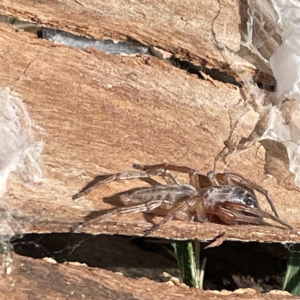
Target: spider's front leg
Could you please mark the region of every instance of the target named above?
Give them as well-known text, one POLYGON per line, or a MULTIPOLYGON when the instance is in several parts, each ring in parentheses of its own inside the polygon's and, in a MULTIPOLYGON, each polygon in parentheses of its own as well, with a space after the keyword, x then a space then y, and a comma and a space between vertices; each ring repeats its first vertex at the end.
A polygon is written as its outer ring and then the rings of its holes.
POLYGON ((216 204, 214 210, 207 211, 208 216, 214 216, 218 218, 219 220, 225 224, 230 225, 235 225, 239 223, 258 225, 268 225, 263 219, 261 215, 256 215, 252 212, 247 215, 244 210, 248 208, 247 206, 239 203, 227 202, 223 203, 216 204))
POLYGON ((264 189, 258 185, 240 175, 233 173, 216 173, 212 171, 208 173, 208 177, 214 185, 222 185, 226 184, 233 185, 241 186, 247 189, 253 193, 253 189, 254 190, 260 193, 265 196, 274 214, 278 219, 280 217, 279 216, 274 205, 272 200, 267 190, 264 189))
POLYGON ((240 203, 226 202, 223 204, 223 208, 235 214, 236 218, 237 221, 245 223, 263 225, 270 225, 263 221, 263 217, 274 221, 288 228, 289 229, 293 230, 293 227, 289 225, 289 224, 277 217, 269 213, 264 211, 260 208, 253 208, 246 205, 240 203), (251 222, 251 219, 247 220, 248 217, 252 218, 253 222, 251 222), (256 219, 258 220, 253 220, 256 219))

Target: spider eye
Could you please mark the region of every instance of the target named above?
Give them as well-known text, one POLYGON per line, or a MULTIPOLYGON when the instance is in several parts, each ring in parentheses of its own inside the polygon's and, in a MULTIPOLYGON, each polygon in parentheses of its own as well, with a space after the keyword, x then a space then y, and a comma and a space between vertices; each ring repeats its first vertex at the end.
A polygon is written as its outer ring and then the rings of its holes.
POLYGON ((248 198, 246 201, 246 205, 251 206, 254 204, 253 200, 248 198))
POLYGON ((252 195, 248 194, 245 200, 245 204, 248 206, 253 207, 251 208, 258 207, 257 201, 256 200, 252 195))

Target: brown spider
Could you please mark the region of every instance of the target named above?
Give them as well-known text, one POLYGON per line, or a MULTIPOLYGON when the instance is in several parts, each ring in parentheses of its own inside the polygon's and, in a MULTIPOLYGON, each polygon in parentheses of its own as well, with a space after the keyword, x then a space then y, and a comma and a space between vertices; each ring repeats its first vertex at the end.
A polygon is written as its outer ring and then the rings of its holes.
POLYGON ((232 225, 242 223, 247 224, 264 225, 268 225, 263 218, 270 219, 292 230, 290 225, 280 219, 269 195, 266 190, 239 175, 232 173, 219 173, 209 172, 207 176, 202 175, 195 170, 188 167, 168 164, 148 165, 144 165, 134 164, 133 167, 140 171, 132 171, 101 176, 97 179, 98 177, 71 198, 74 200, 88 193, 97 187, 104 185, 117 180, 123 180, 137 178, 147 178, 159 175, 165 178, 167 185, 159 184, 148 188, 144 188, 134 192, 130 195, 123 195, 119 198, 125 206, 116 208, 105 214, 77 225, 72 228, 73 231, 80 227, 86 226, 97 221, 102 221, 112 216, 125 213, 141 212, 146 213, 157 213, 158 209, 163 210, 165 216, 163 220, 146 231, 145 236, 158 229, 165 223, 174 218, 183 220, 203 222, 209 221, 232 225), (275 216, 262 210, 259 206, 254 190, 265 196, 275 216), (190 184, 181 184, 176 180, 171 171, 189 174, 190 184))

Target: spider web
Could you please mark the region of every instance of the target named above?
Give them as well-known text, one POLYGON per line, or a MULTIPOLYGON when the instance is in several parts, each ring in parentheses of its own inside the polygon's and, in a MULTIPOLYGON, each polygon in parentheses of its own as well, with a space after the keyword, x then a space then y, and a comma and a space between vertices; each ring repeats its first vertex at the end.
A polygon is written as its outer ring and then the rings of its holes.
MULTIPOLYGON (((23 180, 28 182, 40 182, 42 178, 41 161, 41 154, 43 147, 43 142, 36 140, 32 128, 37 127, 31 119, 21 99, 12 93, 9 87, 0 87, 0 197, 6 192, 6 184, 8 177, 11 172, 16 171, 23 180)), ((19 210, 1 198, 0 203, 0 248, 2 256, 2 264, 3 272, 10 272, 9 265, 11 261, 10 252, 11 246, 9 240, 17 232, 25 232, 26 228, 17 225, 17 228, 11 225, 15 215, 19 210)))

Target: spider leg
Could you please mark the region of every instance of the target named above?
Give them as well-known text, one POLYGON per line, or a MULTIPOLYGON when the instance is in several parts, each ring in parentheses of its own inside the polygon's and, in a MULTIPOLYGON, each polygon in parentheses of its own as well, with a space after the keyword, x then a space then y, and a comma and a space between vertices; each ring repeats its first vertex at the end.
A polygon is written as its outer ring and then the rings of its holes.
POLYGON ((215 186, 224 185, 236 185, 241 186, 249 190, 253 193, 254 193, 253 189, 252 189, 245 183, 243 184, 242 182, 235 180, 233 180, 231 175, 235 175, 239 177, 243 178, 243 180, 247 181, 247 180, 240 176, 236 174, 230 173, 217 173, 213 171, 211 171, 207 173, 207 177, 208 177, 212 185, 217 185, 215 186))
MULTIPOLYGON (((207 173, 207 176, 212 184, 213 185, 219 186, 221 181, 217 179, 217 176, 216 175, 220 174, 218 173, 213 172, 215 171, 211 171, 207 173)), ((231 184, 227 182, 222 182, 224 185, 224 183, 227 184, 231 184)))
POLYGON ((121 207, 116 208, 111 210, 111 211, 97 217, 93 219, 85 221, 72 227, 71 231, 73 232, 77 230, 79 228, 85 227, 92 224, 99 222, 105 221, 108 218, 119 214, 134 213, 141 212, 145 213, 149 213, 163 204, 161 200, 155 200, 145 203, 136 205, 121 207))
POLYGON ((151 172, 155 170, 164 170, 164 173, 161 174, 173 174, 169 171, 173 171, 188 174, 190 179, 190 184, 195 187, 199 188, 199 183, 198 176, 205 177, 207 177, 200 174, 194 169, 184 166, 180 166, 166 163, 162 163, 162 164, 151 165, 147 165, 133 164, 133 168, 140 170, 146 171, 147 172, 151 172))
POLYGON ((176 184, 179 185, 179 184, 171 173, 172 172, 167 172, 163 169, 153 169, 155 170, 145 171, 131 171, 120 173, 104 175, 97 176, 94 180, 89 183, 77 193, 72 196, 73 201, 74 200, 83 196, 89 193, 96 188, 97 188, 103 185, 119 180, 124 180, 140 178, 148 178, 159 175, 163 175, 165 178, 167 182, 171 182, 176 184))
MULTIPOLYGON (((191 210, 192 207, 194 210, 199 201, 202 203, 202 197, 201 195, 197 195, 189 198, 189 199, 176 202, 172 209, 169 212, 163 220, 159 223, 154 225, 149 229, 145 231, 145 236, 146 236, 152 233, 160 228, 166 223, 180 214, 186 211, 191 210)), ((197 220, 200 222, 204 222, 207 220, 204 218, 202 219, 203 216, 207 216, 205 214, 205 210, 200 212, 199 214, 200 209, 197 213, 197 220)))
POLYGON ((292 230, 294 229, 287 223, 279 218, 268 213, 259 208, 252 208, 246 205, 240 203, 226 202, 228 203, 224 203, 224 207, 235 211, 235 212, 239 212, 243 214, 246 213, 251 215, 255 217, 264 218, 270 219, 292 230))
POLYGON ((218 184, 216 185, 223 184, 238 185, 243 187, 251 191, 255 190, 265 196, 273 212, 278 219, 280 217, 279 216, 274 205, 272 200, 267 190, 264 189, 258 185, 251 181, 245 178, 240 175, 233 173, 218 173, 210 172, 209 171, 208 176, 212 182, 218 184))
POLYGON ((190 176, 195 173, 197 173, 196 170, 193 169, 188 167, 183 166, 179 166, 166 163, 161 163, 163 164, 149 165, 133 164, 133 168, 151 173, 152 172, 157 170, 161 170, 161 174, 162 176, 166 176, 166 175, 171 178, 176 182, 176 180, 174 176, 170 171, 172 171, 184 173, 191 175, 190 176))
POLYGON ((220 205, 216 207, 214 211, 207 211, 207 214, 214 215, 221 219, 225 224, 230 225, 234 225, 240 222, 240 223, 244 223, 258 225, 268 225, 263 219, 261 216, 251 216, 243 214, 241 210, 241 214, 239 212, 226 207, 220 205))
POLYGON ((149 165, 133 164, 133 168, 145 171, 155 170, 158 169, 162 169, 166 171, 172 171, 184 173, 188 173, 188 174, 197 172, 193 169, 188 167, 175 165, 166 163, 161 163, 163 164, 149 165))

